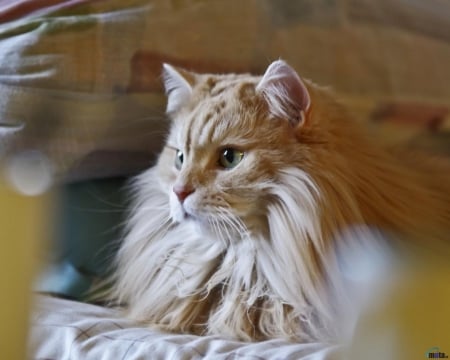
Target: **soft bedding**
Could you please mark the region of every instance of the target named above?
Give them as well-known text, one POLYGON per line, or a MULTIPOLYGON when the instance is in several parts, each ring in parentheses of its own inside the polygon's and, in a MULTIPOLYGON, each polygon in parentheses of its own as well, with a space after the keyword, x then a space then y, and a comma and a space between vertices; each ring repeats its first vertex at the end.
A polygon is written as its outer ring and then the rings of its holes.
POLYGON ((297 344, 279 340, 274 340, 256 343, 245 343, 227 340, 214 336, 201 337, 190 335, 167 334, 138 326, 122 318, 114 310, 79 302, 46 296, 38 296, 31 326, 30 343, 30 358, 35 360, 90 359, 94 360, 107 359, 129 360, 140 359, 234 359, 273 360, 277 359, 320 360, 341 359, 341 349, 338 345, 322 344, 297 344))

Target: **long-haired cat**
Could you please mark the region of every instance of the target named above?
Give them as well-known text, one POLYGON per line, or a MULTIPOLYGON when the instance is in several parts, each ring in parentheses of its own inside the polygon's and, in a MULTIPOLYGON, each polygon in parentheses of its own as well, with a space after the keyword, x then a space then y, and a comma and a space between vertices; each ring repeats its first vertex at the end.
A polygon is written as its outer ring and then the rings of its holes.
POLYGON ((380 148, 328 91, 300 78, 288 64, 280 60, 271 64, 263 76, 196 74, 164 64, 164 79, 168 97, 167 112, 172 122, 170 133, 157 165, 138 176, 134 182, 134 205, 130 217, 126 236, 119 251, 114 296, 121 303, 125 304, 129 316, 146 324, 158 326, 170 331, 200 334, 217 334, 243 340, 259 340, 279 337, 301 341, 330 340, 338 331, 333 316, 338 300, 332 296, 339 293, 339 267, 336 251, 337 235, 348 228, 362 225, 373 226, 409 239, 445 240, 450 222, 450 195, 442 170, 434 170, 430 164, 419 165, 410 157, 403 158, 380 148))

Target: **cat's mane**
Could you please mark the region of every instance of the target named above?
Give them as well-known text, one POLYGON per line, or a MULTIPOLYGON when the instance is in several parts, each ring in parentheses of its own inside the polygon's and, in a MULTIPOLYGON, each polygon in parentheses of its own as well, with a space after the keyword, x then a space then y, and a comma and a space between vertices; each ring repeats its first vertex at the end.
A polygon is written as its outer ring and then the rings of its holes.
MULTIPOLYGON (((438 169, 427 163, 413 167, 411 158, 403 160, 400 156, 380 147, 336 100, 332 93, 307 81, 302 81, 297 91, 307 91, 309 98, 297 96, 303 107, 299 121, 305 123, 292 128, 291 159, 277 169, 277 181, 263 181, 260 186, 269 197, 260 231, 243 231, 240 239, 232 239, 230 233, 217 237, 201 233, 194 222, 188 221, 175 224, 171 218, 167 188, 160 178, 173 163, 166 147, 157 166, 142 173, 133 182, 134 203, 127 228, 127 233, 118 255, 116 279, 113 298, 127 305, 127 314, 138 321, 172 331, 202 334, 218 334, 245 340, 285 338, 303 341, 332 340, 340 333, 334 317, 340 296, 331 297, 342 292, 334 242, 339 233, 352 226, 367 225, 387 230, 405 238, 421 241, 444 240, 450 223, 450 194, 443 173, 449 169, 444 165, 438 169)), ((261 84, 261 77, 201 75, 190 92, 182 87, 192 82, 195 75, 187 75, 170 67, 166 69, 170 113, 191 112, 196 102, 201 100, 208 83, 235 84, 241 82, 255 90, 255 84, 261 84), (185 82, 179 89, 176 76, 183 76, 185 82), (170 101, 175 94, 177 101, 170 101)), ((259 98, 259 104, 252 116, 260 116, 274 108, 267 95, 279 106, 291 89, 279 95, 268 92, 259 98)), ((271 117, 290 116, 282 104, 271 117)), ((249 95, 243 86, 240 93, 244 97, 242 111, 246 111, 245 100, 249 95)))

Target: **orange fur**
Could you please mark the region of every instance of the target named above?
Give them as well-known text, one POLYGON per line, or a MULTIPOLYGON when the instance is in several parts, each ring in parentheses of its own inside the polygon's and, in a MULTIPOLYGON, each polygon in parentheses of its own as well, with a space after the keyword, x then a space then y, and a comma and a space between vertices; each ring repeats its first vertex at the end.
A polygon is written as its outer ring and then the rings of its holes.
POLYGON ((344 229, 362 225, 375 227, 401 238, 429 242, 446 240, 450 225, 450 189, 448 177, 450 167, 446 164, 435 166, 428 160, 414 161, 410 155, 391 152, 380 147, 335 99, 331 93, 309 82, 302 82, 285 63, 277 62, 261 86, 261 77, 246 75, 201 75, 183 72, 166 66, 166 83, 169 94, 168 110, 172 119, 172 130, 156 167, 143 173, 135 180, 135 206, 131 216, 127 235, 119 252, 117 277, 114 296, 127 305, 128 315, 145 323, 172 331, 222 335, 245 340, 256 340, 281 337, 303 341, 334 340, 340 331, 334 317, 339 300, 330 296, 342 285, 336 276, 339 271, 335 240, 344 229), (224 146, 237 148, 245 154, 238 166, 229 170, 218 168, 218 153, 224 146), (195 190, 181 206, 172 190, 175 184, 195 190), (180 170, 174 167, 175 149, 183 151, 184 161, 180 170))

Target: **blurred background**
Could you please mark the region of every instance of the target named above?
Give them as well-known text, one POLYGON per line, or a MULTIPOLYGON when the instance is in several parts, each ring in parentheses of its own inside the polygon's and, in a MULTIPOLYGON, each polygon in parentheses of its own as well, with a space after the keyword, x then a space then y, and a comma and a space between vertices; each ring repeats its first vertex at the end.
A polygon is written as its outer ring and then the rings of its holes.
POLYGON ((2 173, 0 207, 1 229, 0 252, 3 296, 0 308, 18 321, 4 322, 0 339, 2 348, 21 353, 26 329, 28 301, 21 301, 29 288, 79 299, 95 280, 104 276, 113 256, 127 204, 123 186, 128 178, 151 165, 163 141, 167 125, 164 114, 165 101, 161 80, 161 63, 165 62, 199 72, 246 72, 262 74, 271 61, 281 58, 289 62, 302 77, 332 88, 351 111, 388 145, 417 148, 438 156, 450 157, 450 3, 446 0, 239 0, 0 0, 0 159, 2 173), (19 330, 11 333, 11 323, 15 323, 19 330), (19 342, 9 341, 4 332, 19 342))

